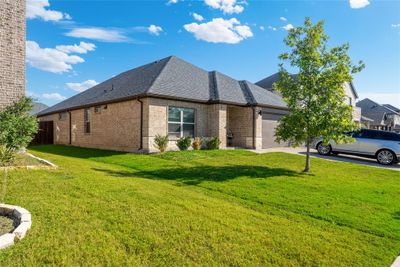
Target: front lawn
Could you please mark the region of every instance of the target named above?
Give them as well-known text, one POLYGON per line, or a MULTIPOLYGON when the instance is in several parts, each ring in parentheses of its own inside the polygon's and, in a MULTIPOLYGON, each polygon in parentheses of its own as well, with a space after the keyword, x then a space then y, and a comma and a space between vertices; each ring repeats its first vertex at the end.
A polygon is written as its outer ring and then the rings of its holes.
POLYGON ((142 265, 210 265, 343 266, 389 266, 400 252, 400 172, 312 158, 312 174, 301 174, 305 157, 281 153, 257 154, 246 151, 202 151, 172 152, 159 155, 139 155, 60 146, 40 146, 29 149, 33 154, 51 161, 60 167, 55 170, 9 170, 5 202, 26 207, 33 215, 33 226, 26 238, 11 248, 0 252, 1 266, 26 265, 86 266, 91 265, 133 266, 142 265))

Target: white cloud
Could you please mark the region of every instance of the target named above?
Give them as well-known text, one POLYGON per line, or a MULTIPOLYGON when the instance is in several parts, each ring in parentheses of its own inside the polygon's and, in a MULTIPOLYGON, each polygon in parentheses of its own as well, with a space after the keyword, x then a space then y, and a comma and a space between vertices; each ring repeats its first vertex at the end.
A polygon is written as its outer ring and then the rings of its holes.
POLYGON ((98 84, 99 83, 94 80, 87 80, 80 83, 67 83, 65 84, 67 88, 78 92, 82 92, 98 84))
POLYGON ((95 45, 91 43, 82 42, 81 41, 79 45, 76 44, 72 45, 60 45, 56 46, 56 49, 63 52, 68 53, 74 53, 85 54, 89 51, 94 51, 96 47, 95 45))
POLYGON ((259 29, 263 31, 265 30, 265 27, 264 26, 260 26, 259 29))
POLYGON ((178 0, 169 0, 168 2, 167 0, 167 5, 175 4, 178 3, 178 0))
POLYGON ((45 93, 43 94, 42 95, 42 96, 44 99, 57 101, 61 101, 66 99, 66 97, 61 95, 62 94, 56 93, 45 93))
POLYGON ((235 44, 245 39, 253 36, 251 29, 245 25, 241 25, 239 21, 235 17, 228 20, 221 18, 215 18, 211 21, 206 23, 197 24, 199 23, 193 23, 184 25, 185 30, 189 32, 193 33, 196 39, 214 43, 224 43, 235 44))
POLYGON ((294 27, 292 24, 288 24, 282 27, 283 29, 288 31, 289 30, 293 29, 294 27))
POLYGON ((277 28, 272 26, 268 26, 268 29, 275 31, 277 30, 277 28))
POLYGON ((215 9, 219 9, 219 10, 223 11, 224 14, 228 14, 239 13, 243 12, 244 8, 242 5, 237 4, 237 1, 235 0, 205 0, 205 4, 215 9))
POLYGON ((81 28, 75 28, 65 34, 66 36, 80 38, 92 39, 94 40, 106 42, 125 42, 129 41, 129 38, 119 29, 102 28, 98 27, 85 27, 81 28))
POLYGON ((283 17, 280 17, 280 20, 283 21, 287 21, 287 18, 283 17))
POLYGON ((379 93, 370 92, 366 92, 364 93, 359 93, 359 99, 361 100, 365 98, 368 98, 380 104, 390 104, 396 107, 399 107, 400 109, 400 98, 399 93, 383 93, 379 92, 379 93))
POLYGON ((33 19, 40 18, 44 20, 45 21, 59 21, 65 19, 69 20, 72 17, 68 14, 64 13, 58 11, 47 9, 50 5, 48 0, 27 0, 26 3, 26 18, 29 19, 33 19))
POLYGON ((356 9, 363 8, 370 4, 371 3, 367 0, 349 0, 350 6, 351 8, 356 9))
MULTIPOLYGON (((26 41, 26 63, 35 68, 54 73, 60 73, 67 72, 72 70, 72 65, 84 62, 84 59, 78 56, 69 54, 75 51, 66 52, 55 48, 41 48, 36 42, 32 41, 26 41)), ((75 47, 73 46, 61 46, 62 48, 71 47, 75 47)))
POLYGON ((203 21, 204 19, 204 17, 199 14, 195 13, 192 14, 194 19, 198 21, 203 21))
POLYGON ((400 27, 400 23, 396 24, 391 24, 391 27, 396 28, 400 27))
POLYGON ((150 25, 147 29, 150 34, 157 36, 161 35, 160 34, 163 30, 160 26, 154 25, 150 25))

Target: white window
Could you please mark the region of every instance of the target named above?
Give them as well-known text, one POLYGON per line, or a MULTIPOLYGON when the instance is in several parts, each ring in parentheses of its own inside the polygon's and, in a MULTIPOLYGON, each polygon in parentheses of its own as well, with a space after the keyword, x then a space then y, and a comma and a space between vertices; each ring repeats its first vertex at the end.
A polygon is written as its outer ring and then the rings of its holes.
POLYGON ((178 138, 186 136, 194 137, 195 121, 195 113, 194 109, 186 108, 172 107, 168 107, 168 135, 174 138, 178 138))

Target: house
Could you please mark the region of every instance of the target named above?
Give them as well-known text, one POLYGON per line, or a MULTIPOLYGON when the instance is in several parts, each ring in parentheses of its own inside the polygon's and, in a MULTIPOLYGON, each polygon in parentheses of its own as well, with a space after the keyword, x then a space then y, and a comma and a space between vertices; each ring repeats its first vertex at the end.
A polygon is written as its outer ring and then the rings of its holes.
POLYGON ((0 60, 0 109, 16 101, 25 94, 25 33, 26 29, 25 16, 25 0, 20 0, 6 1, 2 0, 0 3, 0 60))
POLYGON ((125 72, 38 113, 39 121, 53 123, 54 143, 86 147, 133 152, 155 152, 154 138, 157 134, 170 136, 170 148, 176 149, 175 140, 182 136, 201 137, 220 137, 222 149, 229 146, 258 149, 279 146, 274 141, 274 124, 279 118, 288 113, 285 102, 279 95, 247 81, 239 81, 217 71, 206 71, 174 56, 171 56, 125 72))
MULTIPOLYGON (((346 97, 344 100, 348 105, 352 106, 353 112, 353 120, 359 124, 361 123, 361 109, 356 106, 356 100, 358 99, 358 95, 356 90, 352 82, 348 83, 345 83, 345 93, 346 97)), ((273 91, 273 84, 279 80, 279 72, 276 73, 261 80, 255 83, 257 85, 270 91, 273 91)), ((295 79, 297 76, 297 74, 292 74, 291 77, 295 79)))
POLYGON ((40 102, 33 101, 32 104, 32 108, 30 112, 28 113, 31 115, 35 115, 39 113, 40 111, 44 110, 49 107, 47 105, 40 102))
POLYGON ((400 132, 400 116, 399 109, 393 106, 388 104, 382 105, 367 98, 366 98, 356 103, 356 105, 361 108, 362 117, 363 116, 373 119, 371 120, 369 128, 372 129, 383 130, 400 132))

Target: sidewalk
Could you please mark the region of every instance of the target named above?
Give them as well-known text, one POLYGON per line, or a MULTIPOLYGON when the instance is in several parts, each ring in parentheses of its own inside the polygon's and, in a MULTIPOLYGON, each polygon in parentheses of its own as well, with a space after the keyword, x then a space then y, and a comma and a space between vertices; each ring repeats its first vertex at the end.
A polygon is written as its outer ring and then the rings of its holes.
MULTIPOLYGON (((366 158, 350 155, 341 154, 336 156, 335 155, 325 156, 319 155, 315 149, 311 149, 309 154, 313 157, 320 158, 327 160, 345 162, 375 167, 380 168, 393 170, 400 171, 400 163, 387 166, 381 165, 377 163, 375 159, 366 158)), ((272 148, 256 150, 249 150, 259 154, 275 152, 281 152, 300 155, 306 155, 306 147, 299 147, 295 148, 289 147, 275 147, 277 148, 272 148)))

